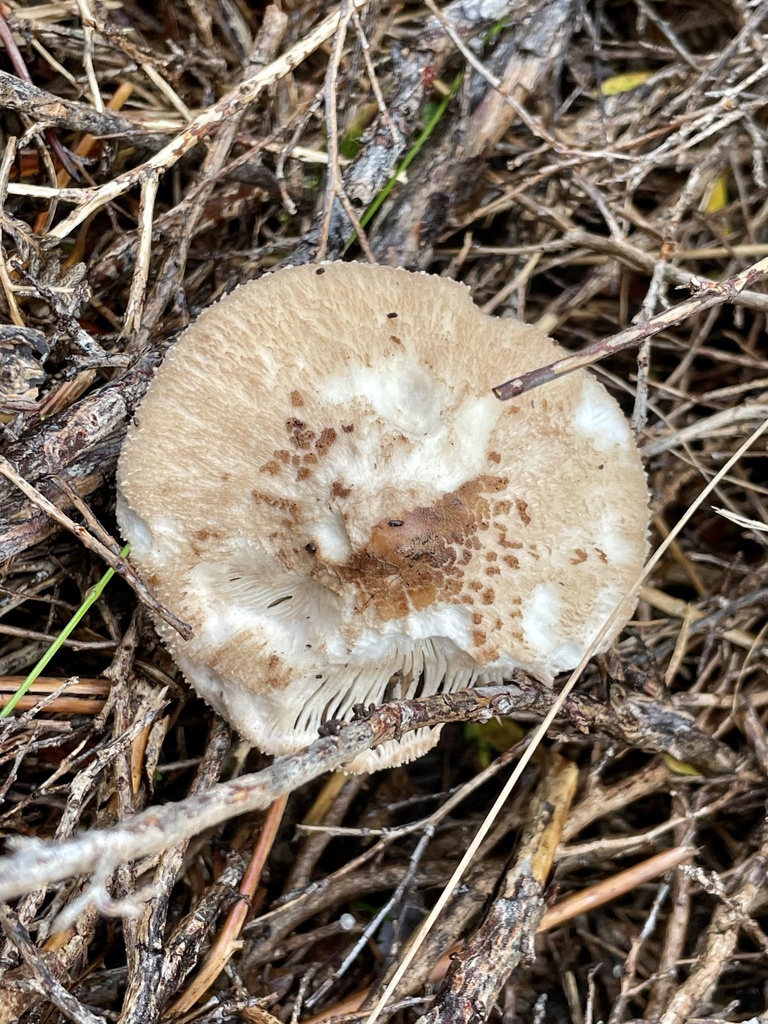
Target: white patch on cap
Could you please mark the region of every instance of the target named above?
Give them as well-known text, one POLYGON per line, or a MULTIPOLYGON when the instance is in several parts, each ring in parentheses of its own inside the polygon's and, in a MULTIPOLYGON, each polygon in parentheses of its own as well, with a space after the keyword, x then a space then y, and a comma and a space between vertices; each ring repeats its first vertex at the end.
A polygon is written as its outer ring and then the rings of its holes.
POLYGON ((586 644, 580 644, 574 640, 567 640, 558 645, 551 653, 547 662, 547 667, 553 676, 563 671, 572 669, 578 663, 586 648, 586 644))
POLYGON ((492 395, 466 397, 456 409, 451 428, 452 435, 456 438, 460 446, 459 454, 466 458, 464 453, 467 446, 472 445, 472 454, 476 461, 476 473, 487 466, 490 436, 502 414, 506 412, 504 405, 492 395))
POLYGON ((471 633, 471 614, 466 607, 440 602, 421 610, 412 612, 404 617, 382 622, 376 630, 365 629, 355 644, 354 655, 369 660, 384 656, 394 646, 415 646, 418 642, 426 640, 445 640, 457 650, 466 649, 472 646, 471 633))
POLYGON ((583 384, 581 401, 576 411, 573 426, 580 433, 590 438, 597 450, 604 451, 616 446, 625 449, 629 447, 631 439, 627 423, 619 408, 601 386, 591 378, 586 378, 583 384))
POLYGON ((337 564, 344 563, 350 556, 352 552, 352 545, 341 514, 333 510, 328 510, 327 515, 307 526, 308 533, 318 548, 322 559, 328 562, 337 564))
POLYGON ((355 475, 365 483, 372 482, 380 492, 388 484, 402 487, 406 493, 415 488, 422 492, 424 502, 439 492, 451 492, 487 469, 489 438, 504 410, 503 406, 490 395, 476 395, 465 389, 457 392, 429 369, 399 352, 377 361, 373 366, 349 366, 317 383, 328 403, 342 408, 344 417, 355 415, 344 407, 353 408, 363 398, 371 411, 352 442, 356 467, 350 472, 349 446, 336 446, 318 472, 339 474, 342 470, 336 461, 344 456, 344 471, 351 480, 355 475))
POLYGON ((473 646, 471 634, 471 614, 466 606, 461 606, 440 602, 418 611, 414 611, 404 618, 403 625, 408 634, 415 639, 446 638, 453 642, 460 649, 468 649, 473 646))
MULTIPOLYGON (((141 544, 146 541, 146 531, 149 532, 150 547, 147 554, 153 561, 155 568, 170 562, 179 557, 181 553, 188 550, 189 544, 187 533, 187 525, 184 519, 166 515, 152 515, 147 520, 141 519, 140 532, 142 536, 141 544)), ((126 532, 133 544, 133 538, 126 532)), ((129 515, 136 515, 131 510, 129 515)))
POLYGON ((584 628, 585 642, 591 643, 616 609, 624 596, 618 588, 612 586, 608 586, 601 589, 594 598, 592 612, 584 628))
POLYGON ((563 639, 559 630, 561 623, 561 601, 558 584, 552 583, 541 583, 534 587, 524 606, 522 621, 522 629, 526 643, 542 660, 548 659, 563 639))
POLYGON ((153 546, 153 536, 149 523, 142 517, 132 510, 122 492, 118 488, 117 497, 117 515, 123 535, 130 538, 131 544, 131 553, 136 560, 146 559, 153 546))
POLYGON ((622 533, 619 512, 612 510, 602 511, 599 528, 595 532, 595 544, 604 551, 609 563, 620 565, 635 560, 637 555, 637 546, 622 533))
POLYGON ((395 358, 391 356, 372 367, 352 366, 323 380, 319 385, 330 404, 345 404, 355 399, 364 398, 378 415, 382 417, 390 428, 415 438, 419 438, 439 428, 441 411, 447 403, 449 395, 448 388, 425 368, 414 360, 403 358, 395 358))

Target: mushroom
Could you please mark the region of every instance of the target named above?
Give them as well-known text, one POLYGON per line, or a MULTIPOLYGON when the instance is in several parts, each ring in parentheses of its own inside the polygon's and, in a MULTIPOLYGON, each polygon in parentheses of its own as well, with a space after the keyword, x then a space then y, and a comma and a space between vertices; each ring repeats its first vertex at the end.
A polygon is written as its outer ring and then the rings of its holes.
MULTIPOLYGON (((135 563, 160 600, 193 626, 194 636, 185 642, 160 620, 156 627, 189 683, 245 737, 266 753, 290 753, 313 741, 325 720, 349 717, 354 706, 502 682, 516 668, 547 682, 576 664, 635 580, 645 556, 649 501, 640 458, 624 415, 602 385, 581 370, 508 404, 497 401, 490 389, 509 366, 523 373, 563 354, 540 330, 511 318, 495 318, 479 312, 464 285, 434 276, 353 262, 286 268, 241 286, 201 313, 173 347, 150 387, 124 445, 118 468, 118 517, 135 563)), ((411 760, 436 743, 438 728, 409 734, 354 761, 349 770, 367 771, 411 760)), ((611 642, 624 623, 617 622, 602 646, 611 642)))

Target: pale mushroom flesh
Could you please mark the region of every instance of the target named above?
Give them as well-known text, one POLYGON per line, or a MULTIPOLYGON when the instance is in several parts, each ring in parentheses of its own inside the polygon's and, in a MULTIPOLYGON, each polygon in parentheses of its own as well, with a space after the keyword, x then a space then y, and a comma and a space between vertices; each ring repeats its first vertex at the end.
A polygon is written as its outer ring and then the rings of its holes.
MULTIPOLYGON (((238 288, 202 313, 170 351, 130 428, 118 469, 118 516, 134 562, 159 599, 194 628, 194 637, 186 642, 160 620, 157 628, 189 682, 248 739, 266 752, 290 753, 313 741, 325 720, 350 717, 353 706, 501 681, 517 667, 546 682, 575 665, 638 577, 646 550, 648 506, 645 478, 631 431, 619 407, 603 386, 585 372, 574 373, 511 402, 500 403, 490 391, 498 381, 552 361, 561 351, 540 331, 514 319, 485 316, 473 303, 467 288, 450 280, 383 267, 337 263, 281 270, 238 288)), ((419 730, 357 759, 351 770, 369 770, 411 759, 436 743, 438 730, 419 730)), ((604 648, 625 624, 620 619, 603 641, 604 648)))

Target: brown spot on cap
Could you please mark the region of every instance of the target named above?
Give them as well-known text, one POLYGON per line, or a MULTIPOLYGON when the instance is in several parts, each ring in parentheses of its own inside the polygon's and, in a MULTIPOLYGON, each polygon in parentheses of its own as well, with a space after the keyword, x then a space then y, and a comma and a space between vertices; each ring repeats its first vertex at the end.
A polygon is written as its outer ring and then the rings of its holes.
POLYGON ((474 534, 488 513, 488 501, 483 492, 496 486, 496 479, 480 477, 437 499, 433 505, 421 507, 399 514, 397 518, 388 518, 374 525, 368 545, 370 553, 406 573, 419 562, 437 569, 451 566, 456 562, 457 547, 468 542, 475 546, 474 534))
POLYGON ((326 427, 321 431, 319 436, 315 442, 315 447, 319 454, 325 453, 335 442, 337 438, 337 433, 332 427, 326 427))
MULTIPOLYGON (((409 608, 420 610, 439 600, 454 600, 460 592, 467 546, 473 546, 477 540, 475 533, 489 513, 487 492, 495 493, 502 484, 497 477, 479 477, 438 498, 432 505, 397 512, 376 522, 363 549, 353 553, 343 565, 334 564, 333 572, 355 587, 359 594, 359 603, 363 606, 372 601, 383 620, 401 615, 404 601, 409 608)), ((479 590, 483 585, 475 580, 475 585, 479 590)))
POLYGON ((297 418, 293 417, 286 420, 286 429, 290 436, 292 442, 297 449, 309 449, 316 436, 315 431, 308 427, 304 422, 297 418))
POLYGON ((435 586, 431 585, 414 586, 407 592, 414 610, 421 610, 428 607, 433 604, 437 597, 437 590, 435 586))
POLYGON ((290 392, 290 399, 292 406, 297 407, 302 407, 304 404, 304 400, 302 395, 300 391, 295 389, 290 392))
POLYGON ((213 529, 202 528, 195 531, 193 535, 196 540, 203 542, 209 539, 217 540, 221 539, 221 531, 213 529))
POLYGON ((332 498, 347 498, 351 494, 352 488, 351 486, 346 486, 338 481, 333 481, 330 492, 332 498))
POLYGON ((299 506, 297 502, 293 499, 277 497, 273 495, 267 494, 254 489, 251 494, 255 502, 259 503, 286 513, 295 519, 298 517, 299 506))

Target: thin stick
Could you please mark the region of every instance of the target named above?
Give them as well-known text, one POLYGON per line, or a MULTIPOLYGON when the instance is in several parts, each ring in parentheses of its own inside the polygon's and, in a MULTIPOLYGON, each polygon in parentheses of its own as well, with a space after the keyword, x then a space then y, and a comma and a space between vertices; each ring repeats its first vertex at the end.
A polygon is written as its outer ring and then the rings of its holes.
POLYGON ((540 932, 553 929, 581 914, 588 912, 633 890, 664 873, 692 859, 695 851, 690 846, 676 846, 659 853, 586 889, 571 895, 545 912, 539 928, 540 932))
MULTIPOLYGON (((675 846, 643 861, 557 903, 545 912, 537 930, 537 935, 559 926, 581 913, 590 911, 691 860, 695 851, 688 846, 675 846)), ((346 997, 340 1002, 307 1020, 303 1024, 320 1024, 332 1018, 337 1020, 343 1014, 353 1014, 360 1010, 369 994, 370 989, 363 989, 346 997)), ((455 955, 462 948, 457 944, 450 947, 431 969, 428 979, 433 983, 441 983, 449 969, 455 955)))
POLYGON ((0 925, 21 956, 24 963, 32 975, 33 983, 62 1014, 75 1024, 105 1024, 105 1018, 93 1014, 59 981, 50 965, 32 940, 27 929, 13 910, 6 906, 0 904, 0 925))
MULTIPOLYGON (((375 746, 412 730, 450 722, 481 722, 525 712, 543 716, 557 699, 550 686, 521 676, 504 686, 475 688, 413 700, 402 700, 379 706, 363 719, 339 724, 337 734, 320 738, 302 752, 278 758, 265 770, 214 786, 207 791, 175 803, 151 808, 108 829, 87 832, 60 844, 20 840, 18 852, 0 859, 0 899, 11 898, 75 875, 98 872, 97 884, 121 864, 157 853, 234 817, 268 807, 272 802, 329 771, 334 771, 375 746)), ((581 731, 591 727, 630 744, 613 709, 573 694, 563 708, 563 716, 581 731)), ((712 773, 733 772, 735 761, 729 749, 689 725, 689 720, 681 716, 673 722, 673 729, 684 730, 704 743, 699 753, 712 773)), ((642 736, 633 744, 641 749, 660 749, 654 738, 646 747, 642 736)), ((432 825, 443 818, 445 804, 426 821, 432 825)))
POLYGON ((158 173, 153 173, 143 180, 141 188, 140 211, 138 226, 136 263, 124 320, 123 335, 130 335, 140 328, 146 297, 146 288, 149 274, 152 249, 153 217, 160 177, 158 173))
POLYGON ((42 656, 9 700, 0 709, 0 719, 8 717, 19 704, 23 697, 39 677, 55 655, 60 649, 88 611, 98 600, 114 574, 114 568, 109 568, 96 585, 91 588, 86 598, 62 630, 48 649, 42 656))
POLYGON ((466 1020, 467 1007, 492 1007, 509 974, 532 952, 534 935, 538 929, 546 909, 545 886, 577 784, 578 770, 573 762, 553 753, 527 812, 527 821, 513 862, 502 881, 485 918, 468 943, 453 956, 443 985, 434 1004, 416 1024, 447 1024, 466 1020))
MULTIPOLYGON (((7 267, 4 250, 0 247, 0 284, 5 294, 10 319, 17 326, 24 327, 25 322, 15 297, 13 283, 7 267)), ((0 164, 0 217, 5 206, 5 200, 8 189, 8 179, 17 151, 17 138, 9 135, 0 164)), ((0 24, 3 18, 0 14, 0 24)))
POLYGON ((513 109, 519 118, 528 128, 534 136, 542 140, 556 152, 564 152, 565 148, 558 140, 548 133, 539 119, 532 116, 515 98, 503 89, 503 82, 488 69, 462 40, 449 21, 432 0, 424 0, 425 5, 440 23, 448 36, 467 62, 513 109))
POLYGON ((272 804, 267 813, 249 864, 244 874, 239 888, 240 898, 229 911, 227 918, 218 936, 212 945, 200 970, 188 987, 168 1011, 170 1016, 180 1016, 190 1011, 197 1001, 203 997, 239 947, 239 937, 247 916, 253 905, 253 897, 268 857, 272 850, 288 799, 288 794, 284 794, 272 804))
MULTIPOLYGON (((6 9, 4 4, 0 9, 0 40, 8 53, 17 76, 26 84, 31 86, 32 80, 23 57, 17 46, 12 32, 5 16, 6 9)), ((63 167, 66 167, 70 174, 74 175, 74 169, 67 152, 53 130, 49 127, 44 129, 43 133, 45 139, 63 167)))
POLYGON ((567 374, 591 365, 612 354, 640 343, 706 309, 728 302, 733 302, 740 293, 768 274, 768 258, 764 258, 728 280, 721 282, 691 276, 690 287, 695 293, 693 297, 641 323, 632 326, 607 339, 603 339, 573 355, 569 355, 550 364, 527 372, 509 380, 491 389, 498 399, 506 401, 567 374))
POLYGON ((317 262, 322 262, 326 255, 334 201, 341 191, 341 173, 339 167, 337 89, 338 73, 343 53, 348 26, 352 16, 352 9, 348 0, 342 0, 341 15, 325 77, 324 92, 324 101, 326 120, 326 138, 328 154, 325 201, 316 256, 317 262))

